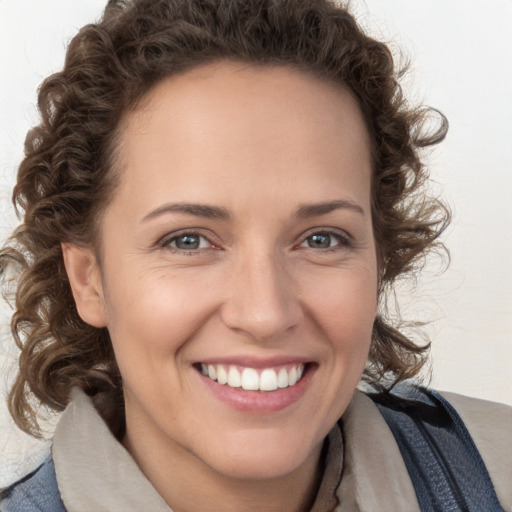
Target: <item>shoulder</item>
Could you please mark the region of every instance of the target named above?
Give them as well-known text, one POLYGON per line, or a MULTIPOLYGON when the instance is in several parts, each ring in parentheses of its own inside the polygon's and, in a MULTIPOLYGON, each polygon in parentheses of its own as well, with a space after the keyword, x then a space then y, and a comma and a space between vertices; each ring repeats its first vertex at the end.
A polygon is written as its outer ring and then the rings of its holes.
POLYGON ((512 407, 504 404, 480 399, 473 398, 450 392, 439 391, 439 394, 445 398, 456 410, 461 417, 477 445, 487 446, 489 442, 495 444, 500 441, 503 441, 508 454, 512 455, 511 431, 512 419, 512 407))
MULTIPOLYGON (((506 405, 467 397, 451 393, 442 393, 401 383, 388 394, 378 395, 370 394, 393 433, 411 474, 421 473, 423 466, 428 471, 438 463, 440 472, 445 467, 450 474, 459 475, 456 486, 464 487, 464 496, 476 496, 485 494, 492 500, 498 500, 508 510, 512 505, 512 430, 512 408, 506 405)), ((427 474, 416 480, 419 487, 426 486, 427 474)), ((447 488, 453 485, 447 481, 447 488)), ((428 492, 434 492, 433 488, 428 492)))
POLYGON ((469 397, 449 392, 439 392, 443 397, 451 404, 460 416, 480 453, 495 487, 500 502, 512 504, 512 407, 504 404, 469 397))
POLYGON ((66 512, 61 499, 57 483, 53 461, 51 455, 48 455, 44 462, 34 471, 9 487, 0 493, 0 512, 21 512, 29 510, 33 512, 66 512))

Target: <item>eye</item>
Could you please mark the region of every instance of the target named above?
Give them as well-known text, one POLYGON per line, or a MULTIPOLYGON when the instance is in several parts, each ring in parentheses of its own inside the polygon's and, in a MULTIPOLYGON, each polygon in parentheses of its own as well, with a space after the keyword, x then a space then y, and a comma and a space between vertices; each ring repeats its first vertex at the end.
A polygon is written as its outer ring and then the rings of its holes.
POLYGON ((172 236, 162 240, 161 245, 163 247, 167 247, 181 251, 199 251, 203 249, 211 248, 213 245, 205 236, 192 232, 184 232, 177 235, 172 236))
POLYGON ((340 246, 349 246, 349 239, 340 234, 336 232, 323 231, 319 231, 311 234, 300 244, 300 247, 303 247, 315 249, 327 249, 334 248, 340 246))

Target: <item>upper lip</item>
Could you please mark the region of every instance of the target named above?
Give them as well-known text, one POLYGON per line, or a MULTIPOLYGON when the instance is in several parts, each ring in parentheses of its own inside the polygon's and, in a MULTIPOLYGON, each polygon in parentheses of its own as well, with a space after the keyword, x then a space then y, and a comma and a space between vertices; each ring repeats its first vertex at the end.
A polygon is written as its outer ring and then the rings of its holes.
POLYGON ((304 364, 313 362, 310 358, 295 356, 288 356, 286 355, 270 357, 238 356, 235 355, 222 357, 222 356, 203 359, 196 362, 208 365, 214 365, 218 364, 223 365, 231 365, 259 369, 268 368, 290 364, 304 364))

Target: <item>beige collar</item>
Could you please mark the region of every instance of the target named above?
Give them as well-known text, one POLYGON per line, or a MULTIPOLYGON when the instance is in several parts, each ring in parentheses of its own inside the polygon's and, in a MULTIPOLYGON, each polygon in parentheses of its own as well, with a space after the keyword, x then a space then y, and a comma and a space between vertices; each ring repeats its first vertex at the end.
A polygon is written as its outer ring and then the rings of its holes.
POLYGON ((396 442, 384 419, 371 399, 357 390, 342 419, 343 423, 345 456, 342 480, 337 493, 340 504, 334 512, 380 512, 384 511, 403 512, 421 512, 412 483, 396 442))
MULTIPOLYGON (((97 511, 120 512, 146 510, 154 512, 172 512, 140 470, 125 448, 115 439, 87 396, 76 388, 72 393, 72 400, 62 416, 56 429, 53 442, 53 455, 59 487, 63 501, 69 512, 84 512, 97 511)), ((317 498, 312 510, 322 512, 332 509, 336 502, 332 494, 336 491, 339 504, 333 509, 337 512, 373 511, 392 510, 396 512, 417 512, 419 508, 411 482, 393 437, 373 402, 358 390, 343 417, 343 438, 337 424, 328 436, 329 449, 326 461, 326 468, 317 498), (343 457, 343 444, 346 452, 343 457), (339 484, 342 467, 343 473, 339 484)))
POLYGON ((62 499, 68 512, 116 512, 139 511, 167 512, 171 510, 143 474, 125 448, 117 441, 95 409, 90 398, 76 387, 71 394, 71 401, 62 415, 55 431, 52 448, 58 484, 62 499))

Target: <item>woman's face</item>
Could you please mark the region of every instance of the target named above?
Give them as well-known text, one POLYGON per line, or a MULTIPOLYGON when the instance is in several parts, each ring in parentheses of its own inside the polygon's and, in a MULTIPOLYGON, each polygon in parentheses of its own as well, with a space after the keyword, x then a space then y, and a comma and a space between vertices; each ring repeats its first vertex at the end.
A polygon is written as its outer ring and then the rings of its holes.
POLYGON ((272 478, 291 473, 319 455, 323 439, 345 409, 365 367, 376 308, 377 282, 376 257, 370 209, 371 156, 369 138, 358 104, 348 90, 286 67, 255 67, 222 62, 208 65, 160 83, 123 123, 119 150, 120 184, 104 215, 101 227, 101 270, 95 286, 99 299, 95 321, 108 327, 124 383, 128 446, 174 456, 174 460, 238 478, 272 478))

